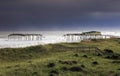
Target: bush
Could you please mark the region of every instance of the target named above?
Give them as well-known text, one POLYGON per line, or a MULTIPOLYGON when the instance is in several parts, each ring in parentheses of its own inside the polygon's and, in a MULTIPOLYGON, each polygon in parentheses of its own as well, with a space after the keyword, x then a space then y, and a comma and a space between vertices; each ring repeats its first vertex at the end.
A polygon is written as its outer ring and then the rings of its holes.
POLYGON ((55 65, 55 63, 50 63, 46 66, 49 67, 54 67, 55 65))
POLYGON ((71 66, 70 71, 74 72, 77 72, 82 71, 82 68, 78 66, 74 67, 72 67, 71 66))
POLYGON ((70 65, 77 64, 77 61, 61 61, 60 59, 59 63, 64 64, 70 65))
POLYGON ((63 71, 67 71, 70 70, 66 67, 62 67, 61 70, 63 71))
POLYGON ((120 61, 112 61, 112 63, 115 63, 120 64, 120 61))
POLYGON ((81 67, 84 68, 85 68, 85 65, 82 64, 81 67))
POLYGON ((34 76, 38 76, 38 72, 33 72, 32 75, 34 76))
POLYGON ((105 54, 115 53, 111 50, 109 49, 104 49, 105 54))
POLYGON ((91 63, 94 65, 98 65, 98 63, 99 62, 95 61, 91 63))
POLYGON ((48 73, 53 74, 57 74, 58 76, 59 72, 55 70, 53 70, 48 73))
POLYGON ((78 54, 74 54, 75 58, 76 57, 80 56, 78 54))
POLYGON ((81 56, 87 58, 89 57, 86 55, 81 56))
POLYGON ((112 59, 116 59, 114 60, 119 59, 120 59, 120 55, 116 54, 112 54, 110 55, 106 55, 105 58, 112 59))

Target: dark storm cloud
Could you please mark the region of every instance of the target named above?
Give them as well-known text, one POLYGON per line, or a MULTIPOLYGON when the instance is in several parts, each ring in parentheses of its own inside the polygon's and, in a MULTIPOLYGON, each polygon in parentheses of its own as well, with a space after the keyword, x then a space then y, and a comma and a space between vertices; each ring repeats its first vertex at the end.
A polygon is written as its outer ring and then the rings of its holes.
POLYGON ((1 0, 0 3, 0 28, 6 29, 7 28, 11 29, 34 28, 46 28, 48 29, 50 27, 55 28, 66 27, 70 27, 67 25, 71 25, 71 26, 76 24, 76 26, 80 25, 81 24, 91 23, 96 24, 106 23, 108 22, 115 21, 112 23, 116 23, 120 18, 120 0, 1 0))

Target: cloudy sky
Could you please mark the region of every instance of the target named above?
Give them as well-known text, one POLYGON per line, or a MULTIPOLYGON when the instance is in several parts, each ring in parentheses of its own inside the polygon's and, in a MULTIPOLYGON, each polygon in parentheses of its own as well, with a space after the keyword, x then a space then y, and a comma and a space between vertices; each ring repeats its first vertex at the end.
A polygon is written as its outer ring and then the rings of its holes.
POLYGON ((43 31, 56 30, 60 31, 65 30, 110 30, 119 30, 120 26, 120 0, 0 0, 0 31, 35 31, 43 31))

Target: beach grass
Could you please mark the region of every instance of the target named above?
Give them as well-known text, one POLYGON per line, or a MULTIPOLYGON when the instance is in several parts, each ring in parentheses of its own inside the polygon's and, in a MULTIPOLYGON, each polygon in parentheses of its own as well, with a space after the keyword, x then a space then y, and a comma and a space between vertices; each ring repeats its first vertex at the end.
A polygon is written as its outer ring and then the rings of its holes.
POLYGON ((120 52, 120 39, 107 39, 105 40, 100 40, 84 41, 76 43, 62 43, 43 45, 34 46, 23 48, 10 48, 0 49, 0 76, 119 76, 120 74, 120 60, 119 56, 120 52), (89 47, 93 46, 98 48, 105 53, 101 56, 95 55, 91 53, 74 50, 58 50, 61 48, 55 48, 55 46, 64 47, 76 47, 85 46, 89 47), (105 50, 105 49, 110 50, 110 54, 106 53, 105 50), (116 57, 117 54, 117 59, 116 57))

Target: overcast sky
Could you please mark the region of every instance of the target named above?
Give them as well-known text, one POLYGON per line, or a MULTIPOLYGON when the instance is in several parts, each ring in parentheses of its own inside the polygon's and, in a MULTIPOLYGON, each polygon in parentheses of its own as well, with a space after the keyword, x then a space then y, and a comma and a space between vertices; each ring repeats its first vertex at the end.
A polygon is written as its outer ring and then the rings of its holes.
POLYGON ((0 31, 35 31, 47 31, 56 30, 60 31, 65 30, 114 30, 119 30, 120 26, 120 0, 0 0, 0 31))

